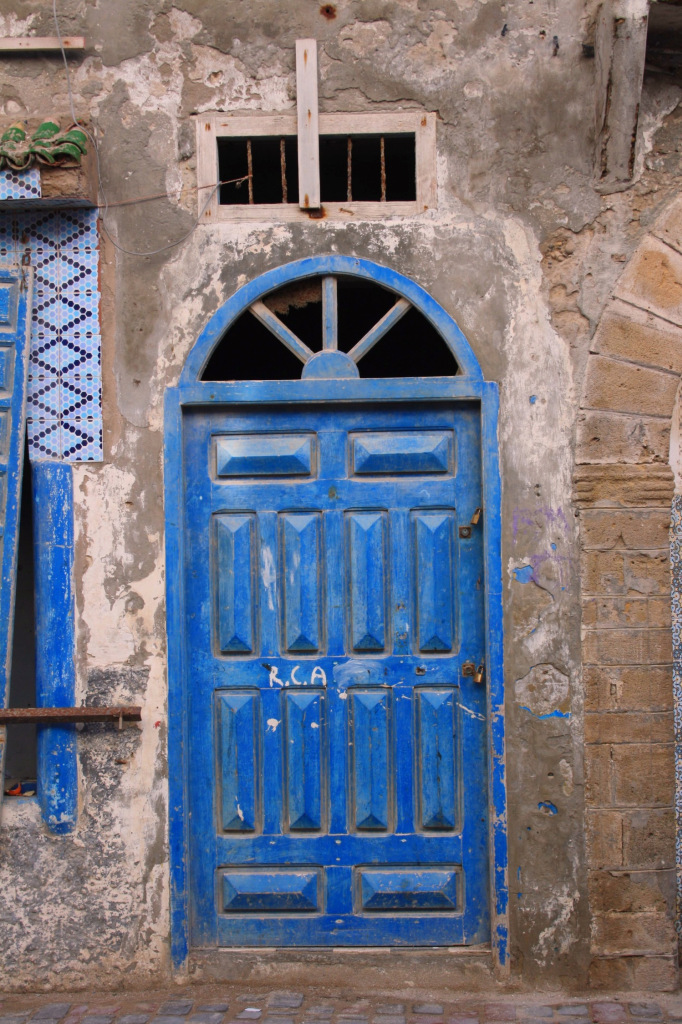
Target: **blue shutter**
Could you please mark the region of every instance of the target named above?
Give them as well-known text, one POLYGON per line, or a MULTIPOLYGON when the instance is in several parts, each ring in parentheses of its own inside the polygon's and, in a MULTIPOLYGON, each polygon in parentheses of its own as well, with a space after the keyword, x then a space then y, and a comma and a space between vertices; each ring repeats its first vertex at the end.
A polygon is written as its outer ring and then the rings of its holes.
MULTIPOLYGON (((0 267, 0 561, 1 567, 0 590, 0 706, 6 707, 9 699, 16 572, 17 549, 26 411, 26 389, 29 341, 29 315, 32 279, 30 267, 0 267)), ((6 728, 0 726, 0 802, 4 788, 4 773, 6 728)))

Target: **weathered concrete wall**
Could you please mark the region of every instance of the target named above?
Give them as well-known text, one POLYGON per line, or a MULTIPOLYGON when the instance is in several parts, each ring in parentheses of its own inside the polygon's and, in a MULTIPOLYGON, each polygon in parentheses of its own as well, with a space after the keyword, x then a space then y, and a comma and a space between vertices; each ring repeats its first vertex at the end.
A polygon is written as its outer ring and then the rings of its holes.
MULTIPOLYGON (((592 954, 614 956, 625 947, 609 915, 613 900, 594 845, 607 841, 610 817, 591 812, 605 778, 590 754, 590 853, 585 850, 584 745, 612 742, 583 712, 594 709, 594 679, 608 659, 591 653, 582 685, 579 532, 571 497, 573 443, 591 338, 628 257, 678 186, 679 89, 648 83, 642 107, 640 156, 633 188, 603 196, 594 189, 594 66, 581 47, 592 39, 597 7, 595 0, 443 0, 438 6, 386 0, 341 3, 331 18, 312 4, 113 0, 60 2, 62 32, 87 35, 86 56, 69 60, 77 115, 97 126, 103 187, 111 202, 195 184, 194 113, 209 110, 290 110, 294 103, 294 39, 312 35, 319 39, 322 110, 421 108, 438 112, 438 207, 417 218, 341 224, 325 219, 290 225, 261 223, 201 226, 181 245, 150 257, 128 256, 103 239, 102 287, 105 463, 75 468, 78 541, 78 672, 80 696, 87 701, 137 699, 144 707, 142 731, 94 727, 80 736, 82 816, 75 836, 56 840, 44 832, 34 807, 6 807, 0 827, 1 976, 4 987, 144 982, 169 970, 162 462, 164 388, 175 383, 187 353, 208 318, 246 279, 305 254, 337 252, 374 259, 416 279, 457 319, 489 378, 501 386, 500 444, 503 492, 512 977, 529 985, 586 984, 592 954), (601 915, 591 922, 589 895, 601 915)), ((6 59, 0 104, 2 119, 69 119, 65 72, 55 56, 6 59)), ((151 252, 186 234, 196 218, 196 196, 109 209, 108 234, 127 250, 151 252)), ((35 0, 0 0, 4 33, 54 34, 48 10, 35 0)), ((603 394, 650 391, 621 377, 602 346, 603 374, 589 372, 586 407, 601 410, 603 394)), ((598 511, 586 514, 585 624, 598 614, 589 584, 604 558, 598 511)), ((652 898, 667 973, 635 980, 670 985, 674 971, 665 878, 652 898)), ((666 424, 640 408, 644 442, 622 439, 664 453, 666 424)), ((629 842, 650 848, 639 806, 650 799, 643 793, 634 801, 629 842)), ((647 552, 646 565, 657 563, 653 595, 664 592, 665 567, 647 552)), ((668 868, 672 851, 669 833, 660 832, 662 867, 668 868)), ((669 803, 667 768, 662 767, 661 816, 669 803)), ((644 852, 636 864, 654 872, 660 861, 644 852)), ((651 597, 662 630, 665 610, 651 597)))

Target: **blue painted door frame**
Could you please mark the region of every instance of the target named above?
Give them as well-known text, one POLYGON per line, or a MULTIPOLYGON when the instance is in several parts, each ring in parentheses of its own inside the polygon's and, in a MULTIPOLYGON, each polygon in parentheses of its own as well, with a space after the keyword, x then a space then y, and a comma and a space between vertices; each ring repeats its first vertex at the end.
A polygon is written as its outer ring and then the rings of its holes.
MULTIPOLYGON (((218 415, 221 431, 233 434, 236 423, 247 437, 247 423, 257 423, 265 405, 276 410, 284 424, 313 404, 348 417, 351 407, 378 411, 387 406, 408 411, 418 401, 434 411, 434 424, 457 414, 457 408, 480 409, 480 443, 477 439, 483 499, 482 541, 485 587, 485 642, 486 686, 481 706, 485 719, 490 907, 492 944, 499 965, 507 962, 507 896, 503 710, 499 476, 497 465, 497 388, 484 381, 470 347, 452 319, 420 287, 395 272, 366 261, 333 256, 302 261, 275 270, 240 289, 210 321, 189 356, 178 387, 166 392, 166 498, 169 670, 170 840, 171 844, 173 961, 177 967, 185 961, 191 940, 203 944, 201 927, 190 941, 189 881, 193 870, 187 814, 196 801, 207 800, 206 820, 214 820, 212 785, 204 787, 209 796, 188 791, 190 728, 188 680, 193 656, 187 640, 188 600, 182 581, 188 562, 190 537, 183 449, 193 411, 201 407, 209 418, 218 415), (232 322, 253 302, 282 284, 319 274, 352 274, 371 279, 409 300, 433 323, 453 352, 461 371, 457 377, 384 380, 342 379, 306 379, 298 381, 225 383, 199 381, 211 352, 232 322)), ((254 898, 253 880, 223 871, 220 875, 221 894, 216 893, 213 879, 206 890, 211 898, 257 908, 258 892, 254 898)), ((221 711, 229 718, 229 743, 233 743, 240 716, 248 735, 249 706, 253 711, 254 688, 220 691, 221 711)), ((252 529, 247 515, 222 521, 225 562, 233 573, 240 557, 250 558, 241 541, 252 529)), ((394 880, 375 870, 359 880, 360 898, 391 905, 394 880)), ((233 601, 231 619, 223 624, 228 654, 237 652, 228 644, 248 646, 248 622, 233 601)), ((282 883, 292 901, 309 901, 320 880, 294 873, 282 883)), ((357 702, 357 722, 372 709, 381 717, 381 698, 368 692, 357 702)), ((305 709, 292 707, 290 731, 313 714, 316 696, 311 689, 305 709)), ((441 870, 442 878, 431 877, 430 884, 446 901, 454 880, 441 870)), ((442 687, 429 704, 457 702, 453 687, 442 687)), ((481 934, 450 934, 450 938, 432 939, 432 943, 479 940, 481 934)), ((302 521, 288 524, 298 545, 305 542, 298 527, 311 527, 302 521)), ((413 850, 409 863, 423 863, 422 852, 413 850)), ((365 928, 363 943, 381 942, 365 928)), ((234 941, 253 945, 245 930, 234 941)), ((223 945, 232 941, 224 929, 218 940, 223 945)), ((350 524, 363 535, 368 522, 350 524)), ((249 859, 261 863, 263 857, 253 851, 249 859)), ((229 855, 221 854, 218 861, 229 864, 229 855)), ((397 940, 410 944, 409 933, 397 940)), ((222 452, 228 464, 234 453, 222 452)), ((279 941, 290 941, 285 929, 279 941)), ((231 586, 229 570, 223 587, 231 586)), ((373 814, 371 792, 367 812, 373 814)), ((426 688, 417 700, 427 698, 426 688)), ((317 942, 313 933, 307 944, 317 942)))
MULTIPOLYGON (((0 268, 0 707, 7 707, 10 682, 20 507, 26 413, 26 401, 32 274, 30 268, 13 266, 0 268)), ((3 797, 4 783, 6 729, 0 725, 0 805, 3 797)))

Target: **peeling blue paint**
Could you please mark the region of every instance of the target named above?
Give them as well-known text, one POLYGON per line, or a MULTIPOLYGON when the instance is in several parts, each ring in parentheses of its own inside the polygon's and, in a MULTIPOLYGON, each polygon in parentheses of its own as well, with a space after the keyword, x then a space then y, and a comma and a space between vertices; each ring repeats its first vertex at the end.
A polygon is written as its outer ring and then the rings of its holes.
MULTIPOLYGON (((66 463, 34 461, 32 467, 34 538, 36 640, 36 707, 71 707, 75 701, 75 647, 73 569, 74 548, 72 468, 66 463)), ((54 834, 65 835, 75 830, 78 813, 78 783, 76 730, 74 725, 38 726, 38 792, 43 819, 54 834)))
POLYGON ((552 815, 558 814, 558 809, 552 802, 548 801, 542 801, 538 803, 538 809, 545 811, 552 815))
POLYGON ((537 396, 535 395, 531 395, 529 400, 531 405, 532 405, 536 404, 537 400, 537 396))
POLYGON ((527 706, 521 706, 521 709, 527 712, 537 719, 542 720, 550 718, 563 718, 567 719, 570 718, 570 712, 563 712, 557 709, 543 714, 538 714, 534 712, 527 706))
POLYGON ((513 574, 516 581, 520 583, 525 584, 533 581, 534 571, 533 567, 530 565, 526 565, 513 570, 513 574))

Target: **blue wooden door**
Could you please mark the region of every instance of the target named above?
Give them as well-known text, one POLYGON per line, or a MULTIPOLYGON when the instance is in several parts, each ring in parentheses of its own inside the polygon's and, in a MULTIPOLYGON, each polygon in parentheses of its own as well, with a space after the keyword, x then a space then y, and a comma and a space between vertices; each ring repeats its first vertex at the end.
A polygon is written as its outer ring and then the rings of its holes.
POLYGON ((467 528, 481 504, 480 412, 474 402, 331 404, 187 408, 183 415, 185 511, 185 604, 189 763, 189 861, 192 945, 427 945, 483 942, 489 938, 485 686, 463 672, 464 662, 481 663, 485 646, 482 522, 467 528))

